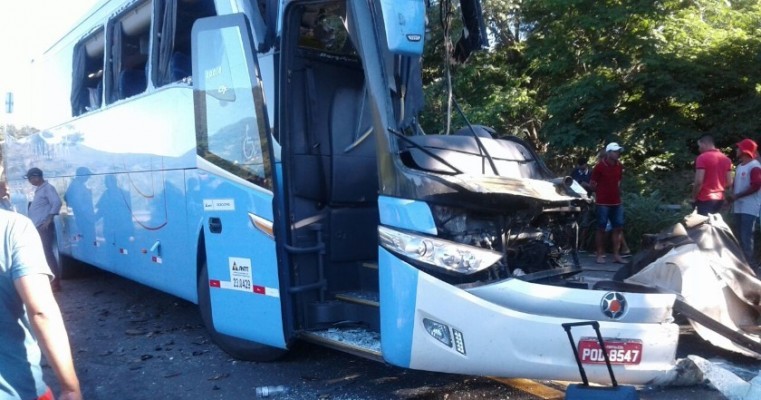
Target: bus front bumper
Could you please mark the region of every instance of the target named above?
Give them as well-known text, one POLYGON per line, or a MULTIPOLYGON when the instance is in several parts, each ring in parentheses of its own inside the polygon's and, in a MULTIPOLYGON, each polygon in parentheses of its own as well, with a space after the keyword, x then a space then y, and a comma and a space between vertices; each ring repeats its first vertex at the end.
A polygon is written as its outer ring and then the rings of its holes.
MULTIPOLYGON (((574 381, 581 380, 571 345, 562 324, 586 320, 577 318, 541 315, 516 310, 501 304, 483 299, 422 272, 381 249, 379 258, 381 297, 381 342, 384 358, 392 364, 407 368, 452 373, 487 376, 574 381)), ((600 330, 607 343, 638 343, 635 353, 615 354, 621 360, 612 367, 619 383, 638 384, 664 384, 674 375, 675 356, 679 333, 678 326, 669 320, 658 323, 600 321, 600 330)), ((605 363, 584 364, 589 381, 609 384, 610 378, 605 363)), ((594 330, 588 326, 575 327, 572 332, 577 346, 581 338, 595 338, 594 330)), ((584 291, 599 293, 594 297, 598 307, 603 291, 584 291)), ((595 362, 593 354, 590 361, 595 362)))

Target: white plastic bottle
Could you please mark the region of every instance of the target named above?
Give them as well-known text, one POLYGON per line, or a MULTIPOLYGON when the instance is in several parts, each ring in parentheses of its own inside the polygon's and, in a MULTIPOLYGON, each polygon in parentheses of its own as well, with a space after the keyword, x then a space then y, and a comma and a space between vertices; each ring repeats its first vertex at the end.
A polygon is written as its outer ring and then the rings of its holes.
POLYGON ((275 386, 260 386, 255 389, 257 398, 265 398, 274 397, 279 395, 288 393, 289 389, 288 387, 281 385, 275 386))

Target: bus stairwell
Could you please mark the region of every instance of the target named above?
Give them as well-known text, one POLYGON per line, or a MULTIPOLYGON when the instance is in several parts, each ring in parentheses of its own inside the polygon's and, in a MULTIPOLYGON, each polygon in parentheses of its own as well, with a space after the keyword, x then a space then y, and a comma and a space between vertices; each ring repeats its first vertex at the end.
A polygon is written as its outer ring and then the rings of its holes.
MULTIPOLYGON (((377 339, 379 327, 377 260, 377 233, 378 219, 377 196, 378 181, 376 143, 372 130, 363 69, 349 38, 339 20, 344 17, 345 9, 323 7, 324 18, 314 19, 310 17, 317 11, 305 5, 293 9, 287 18, 293 18, 291 26, 308 26, 312 29, 295 30, 284 33, 285 75, 290 78, 284 96, 282 141, 284 152, 284 177, 287 183, 289 237, 284 247, 288 255, 296 319, 295 328, 307 339, 328 345, 340 341, 332 337, 338 331, 377 339)), ((357 353, 367 355, 361 348, 374 347, 359 345, 357 353)))

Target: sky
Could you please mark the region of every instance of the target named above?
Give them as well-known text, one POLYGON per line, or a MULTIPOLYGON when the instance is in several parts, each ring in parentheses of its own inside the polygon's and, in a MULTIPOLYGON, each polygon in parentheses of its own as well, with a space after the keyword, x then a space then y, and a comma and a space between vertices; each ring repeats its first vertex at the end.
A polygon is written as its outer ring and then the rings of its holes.
POLYGON ((98 0, 0 0, 0 106, 0 123, 13 123, 23 126, 27 121, 24 92, 31 78, 28 74, 31 60, 37 57, 73 26, 98 0), (14 92, 14 114, 6 114, 5 100, 7 92, 14 92))

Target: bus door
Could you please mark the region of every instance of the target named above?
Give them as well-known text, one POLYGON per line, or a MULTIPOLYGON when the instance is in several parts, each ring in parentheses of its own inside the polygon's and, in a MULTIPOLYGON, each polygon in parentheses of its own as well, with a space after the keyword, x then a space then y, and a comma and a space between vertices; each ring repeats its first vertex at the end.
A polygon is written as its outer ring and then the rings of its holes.
MULTIPOLYGON (((208 282, 208 296, 213 324, 211 331, 281 349, 286 347, 275 241, 272 231, 273 219, 273 182, 269 140, 269 124, 263 97, 259 71, 249 25, 242 13, 197 20, 192 35, 194 97, 199 168, 197 179, 203 210, 201 210, 208 282)), ((199 279, 199 306, 203 307, 201 294, 203 281, 199 279)))

